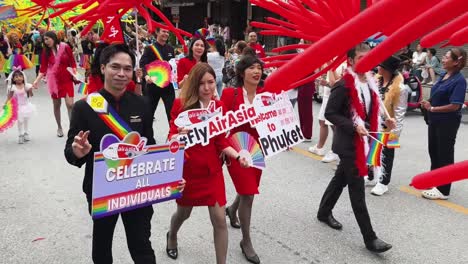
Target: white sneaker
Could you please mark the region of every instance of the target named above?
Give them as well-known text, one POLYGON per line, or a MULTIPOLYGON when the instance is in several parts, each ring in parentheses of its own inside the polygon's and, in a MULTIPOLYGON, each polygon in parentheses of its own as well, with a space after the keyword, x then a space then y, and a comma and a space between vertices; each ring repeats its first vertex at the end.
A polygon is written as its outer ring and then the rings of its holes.
POLYGON ((18 144, 24 144, 24 136, 22 135, 20 135, 18 139, 18 144))
POLYGON ((422 191, 422 197, 427 198, 425 199, 436 200, 446 200, 450 197, 442 194, 438 189, 434 187, 435 188, 433 188, 429 190, 422 191))
POLYGON ((310 138, 304 138, 304 141, 302 142, 312 142, 312 139, 310 138))
POLYGON ((322 162, 327 163, 334 162, 332 161, 337 161, 339 159, 337 154, 336 154, 331 151, 329 151, 324 157, 322 160, 322 162))
POLYGON ((28 133, 24 133, 23 137, 24 135, 24 140, 25 142, 30 141, 30 137, 28 133))
POLYGON ((367 175, 366 177, 365 175, 364 179, 365 185, 366 187, 375 186, 377 184, 377 180, 374 178, 373 180, 369 180, 367 175))
POLYGON ((315 146, 309 148, 308 151, 315 154, 320 156, 324 156, 325 154, 325 149, 323 148, 318 148, 317 145, 313 145, 315 146))
POLYGON ((387 185, 385 185, 381 183, 377 183, 375 187, 371 190, 371 194, 378 196, 380 196, 387 192, 388 190, 388 189, 387 185))

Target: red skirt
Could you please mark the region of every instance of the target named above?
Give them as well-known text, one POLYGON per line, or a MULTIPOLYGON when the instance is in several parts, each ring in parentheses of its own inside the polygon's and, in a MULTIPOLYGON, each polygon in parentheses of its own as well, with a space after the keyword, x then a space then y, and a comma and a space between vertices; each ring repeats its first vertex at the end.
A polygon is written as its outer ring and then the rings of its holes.
POLYGON ((258 187, 259 187, 262 171, 258 169, 254 168, 242 168, 237 160, 233 159, 230 159, 230 165, 227 167, 232 180, 238 194, 241 195, 252 195, 259 194, 258 187))
POLYGON ((183 206, 215 206, 217 202, 220 207, 226 205, 226 196, 224 180, 221 166, 212 166, 214 167, 200 166, 193 162, 187 161, 184 165, 183 177, 186 181, 185 189, 182 194, 182 197, 176 200, 177 204, 183 206))
POLYGON ((73 81, 70 80, 70 81, 67 80, 66 82, 62 82, 58 84, 58 93, 56 94, 52 94, 51 97, 53 99, 58 99, 67 97, 73 98, 74 96, 74 85, 73 81))

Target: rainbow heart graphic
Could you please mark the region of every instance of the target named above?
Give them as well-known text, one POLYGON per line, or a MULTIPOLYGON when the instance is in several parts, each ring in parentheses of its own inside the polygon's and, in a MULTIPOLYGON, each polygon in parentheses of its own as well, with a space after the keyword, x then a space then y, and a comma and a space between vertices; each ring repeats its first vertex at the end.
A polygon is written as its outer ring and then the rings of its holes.
MULTIPOLYGON (((131 132, 125 136, 125 137, 121 142, 118 137, 113 134, 108 134, 103 137, 100 144, 100 149, 103 153, 112 145, 121 143, 124 144, 132 145, 136 146, 142 142, 146 143, 146 138, 141 137, 138 132, 131 132)), ((108 168, 116 168, 120 166, 127 166, 133 163, 133 158, 119 159, 110 159, 105 156, 105 162, 108 168)))

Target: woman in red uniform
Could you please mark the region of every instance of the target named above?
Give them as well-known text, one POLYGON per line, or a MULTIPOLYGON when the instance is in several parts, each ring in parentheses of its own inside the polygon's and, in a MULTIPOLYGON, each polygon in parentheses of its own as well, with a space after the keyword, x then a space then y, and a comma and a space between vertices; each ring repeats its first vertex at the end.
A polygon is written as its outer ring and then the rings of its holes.
MULTIPOLYGON (((177 244, 177 234, 184 221, 188 219, 194 206, 208 206, 211 222, 213 226, 216 257, 216 263, 226 263, 228 240, 228 235, 224 211, 224 207, 226 203, 226 195, 221 161, 219 157, 221 152, 238 161, 245 167, 249 166, 245 159, 241 159, 238 153, 228 145, 225 135, 221 134, 211 139, 207 146, 195 145, 186 150, 186 157, 183 172, 183 177, 186 181, 183 197, 177 200, 177 209, 171 219, 170 229, 167 235, 167 242, 166 251, 169 258, 176 259, 178 255, 177 244)), ((181 112, 192 109, 206 108, 213 98, 216 87, 216 79, 214 71, 207 63, 199 63, 193 67, 180 97, 175 100, 171 113, 169 138, 174 139, 181 134, 188 133, 188 128, 178 128, 174 122, 181 112)), ((215 101, 215 109, 224 105, 219 101, 215 101)))
POLYGON ((183 83, 187 78, 191 70, 196 63, 201 62, 207 62, 208 44, 204 39, 200 38, 193 38, 189 46, 189 52, 188 56, 179 60, 177 66, 177 72, 179 87, 183 87, 183 83))
POLYGON ((74 90, 74 82, 72 75, 67 71, 67 67, 69 67, 76 71, 76 63, 71 48, 66 44, 59 41, 55 32, 49 31, 44 34, 45 48, 41 57, 41 63, 40 72, 33 84, 34 88, 38 89, 38 82, 45 76, 47 76, 47 85, 53 101, 54 111, 54 115, 58 126, 57 133, 57 137, 63 137, 63 132, 61 122, 61 116, 60 112, 61 102, 61 98, 65 98, 65 101, 69 118, 73 104, 74 90))
MULTIPOLYGON (((254 168, 241 168, 240 164, 235 160, 231 160, 228 169, 238 194, 232 205, 226 208, 226 213, 230 219, 231 227, 240 228, 236 216, 239 210, 240 226, 243 237, 240 243, 241 250, 248 261, 252 263, 260 263, 260 260, 253 247, 250 235, 250 227, 252 206, 255 194, 259 193, 258 188, 261 176, 261 170, 254 168)), ((263 62, 255 56, 243 56, 236 65, 237 83, 241 86, 234 88, 227 88, 223 90, 221 100, 224 104, 227 111, 231 110, 234 111, 238 110, 241 104, 251 105, 256 94, 260 92, 259 85, 263 72, 263 62)), ((249 123, 231 130, 231 136, 237 132, 243 131, 248 133, 258 141, 259 136, 255 128, 252 128, 249 123)))

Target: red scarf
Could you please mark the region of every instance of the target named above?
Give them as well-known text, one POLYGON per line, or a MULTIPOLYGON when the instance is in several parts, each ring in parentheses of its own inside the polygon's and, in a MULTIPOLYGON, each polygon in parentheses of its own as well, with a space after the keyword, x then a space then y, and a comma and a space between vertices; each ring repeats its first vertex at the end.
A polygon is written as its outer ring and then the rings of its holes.
MULTIPOLYGON (((354 116, 353 109, 359 118, 360 117, 364 122, 366 120, 366 116, 364 108, 359 98, 359 95, 355 86, 355 79, 350 73, 346 73, 343 77, 345 84, 346 89, 348 89, 350 98, 350 107, 351 115, 354 116)), ((358 170, 359 176, 363 177, 368 175, 368 169, 366 161, 365 144, 364 139, 359 134, 355 133, 354 139, 353 139, 356 152, 355 164, 358 170)), ((379 106, 380 108, 379 99, 377 93, 370 88, 371 93, 372 101, 370 113, 369 112, 370 118, 370 131, 378 131, 379 121, 379 106)))

